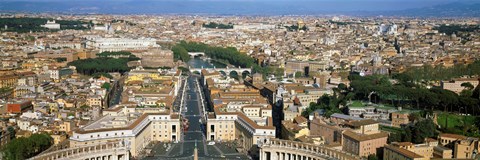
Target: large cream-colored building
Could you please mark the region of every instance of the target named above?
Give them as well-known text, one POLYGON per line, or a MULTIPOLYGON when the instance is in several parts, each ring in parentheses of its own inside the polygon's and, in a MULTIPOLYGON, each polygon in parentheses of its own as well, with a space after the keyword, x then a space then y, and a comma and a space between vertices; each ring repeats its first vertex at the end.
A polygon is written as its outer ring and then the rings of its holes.
POLYGON ((272 118, 270 117, 252 119, 248 117, 242 112, 223 112, 217 108, 214 113, 209 113, 207 121, 207 140, 212 141, 236 141, 240 144, 239 148, 243 148, 243 152, 253 151, 257 151, 256 145, 269 139, 274 138, 276 133, 272 118))
POLYGON ((97 120, 73 132, 73 134, 70 138, 70 147, 76 147, 99 144, 115 141, 120 141, 127 145, 130 149, 130 153, 134 157, 138 156, 145 148, 149 143, 157 141, 167 142, 180 141, 181 129, 179 115, 164 109, 158 108, 139 108, 124 106, 118 106, 112 109, 106 109, 103 113, 104 116, 97 120))
POLYGON ((150 38, 130 39, 132 38, 103 38, 96 37, 92 38, 87 38, 86 46, 87 48, 99 50, 99 52, 103 52, 107 51, 112 52, 116 51, 133 50, 145 50, 153 48, 158 48, 159 46, 160 45, 156 44, 156 39, 150 38))

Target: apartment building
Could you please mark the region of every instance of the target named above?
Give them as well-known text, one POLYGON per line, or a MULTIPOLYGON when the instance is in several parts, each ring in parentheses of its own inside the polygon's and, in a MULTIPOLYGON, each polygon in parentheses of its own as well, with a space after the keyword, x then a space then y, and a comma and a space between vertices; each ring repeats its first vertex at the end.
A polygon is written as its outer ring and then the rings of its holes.
POLYGON ((13 87, 17 84, 18 77, 15 73, 11 72, 2 72, 4 73, 0 73, 0 88, 13 87))

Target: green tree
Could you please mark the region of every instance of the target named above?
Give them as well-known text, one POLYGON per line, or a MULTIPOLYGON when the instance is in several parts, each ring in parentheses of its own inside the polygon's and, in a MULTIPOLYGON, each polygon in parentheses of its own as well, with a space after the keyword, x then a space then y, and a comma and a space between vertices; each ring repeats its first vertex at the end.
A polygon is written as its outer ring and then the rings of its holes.
POLYGON ((175 61, 182 60, 184 62, 188 62, 190 59, 190 55, 189 55, 187 50, 181 46, 179 45, 175 45, 171 50, 173 51, 174 55, 174 59, 175 61))
POLYGON ((369 160, 378 160, 378 158, 375 154, 371 154, 366 158, 369 160))
POLYGON ((7 144, 5 146, 2 150, 3 154, 3 159, 10 160, 14 160, 25 159, 30 158, 36 155, 49 148, 53 143, 53 139, 47 134, 34 134, 27 138, 22 137, 17 139, 13 140, 7 144))
POLYGON ((118 72, 122 73, 125 72, 129 71, 131 68, 126 64, 130 61, 135 61, 140 59, 138 58, 133 55, 132 55, 127 58, 123 57, 124 58, 117 58, 103 57, 92 59, 83 59, 70 62, 66 65, 72 66, 75 66, 77 71, 80 73, 88 75, 92 75, 96 73, 118 72))
POLYGON ((100 78, 102 76, 108 78, 113 79, 113 76, 108 73, 100 72, 98 72, 91 75, 95 78, 100 78))
POLYGON ((12 126, 8 126, 7 130, 10 136, 10 139, 14 139, 16 135, 16 131, 15 130, 12 126))
POLYGON ((343 83, 339 83, 341 84, 338 84, 338 88, 342 91, 348 91, 348 87, 343 83))
POLYGON ((435 133, 435 129, 436 129, 435 125, 431 119, 425 119, 418 122, 414 125, 413 133, 414 133, 412 137, 412 142, 417 144, 419 143, 423 143, 425 139, 426 138, 433 137, 435 133))
POLYGON ((80 108, 86 110, 90 108, 91 107, 87 105, 83 105, 81 106, 80 107, 80 108))
POLYGON ((402 140, 402 135, 399 133, 391 133, 388 137, 388 141, 389 143, 394 142, 401 142, 402 140))
POLYGON ((412 131, 410 127, 408 126, 403 129, 405 129, 405 133, 402 138, 403 142, 411 142, 412 140, 412 131))
POLYGON ((295 72, 295 76, 294 74, 295 78, 299 78, 303 76, 303 72, 295 72))
POLYGON ((420 113, 416 112, 412 112, 414 113, 410 113, 408 117, 409 121, 414 122, 420 119, 421 117, 420 113))
POLYGON ((468 90, 471 90, 475 88, 470 82, 465 82, 461 84, 461 86, 468 90))
POLYGON ((111 84, 107 82, 106 82, 102 84, 101 88, 105 88, 107 91, 111 88, 111 84))
POLYGON ((219 23, 211 22, 207 24, 205 24, 201 25, 205 28, 223 29, 233 29, 233 25, 231 24, 225 24, 219 23))

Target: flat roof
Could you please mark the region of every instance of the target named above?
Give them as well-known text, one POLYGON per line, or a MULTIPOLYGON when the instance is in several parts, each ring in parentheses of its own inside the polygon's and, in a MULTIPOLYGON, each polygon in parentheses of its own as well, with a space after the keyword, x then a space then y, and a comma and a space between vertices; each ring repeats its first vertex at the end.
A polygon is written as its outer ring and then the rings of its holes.
POLYGON ((177 119, 178 115, 174 114, 170 115, 170 113, 166 112, 162 112, 164 113, 146 113, 142 114, 137 117, 133 117, 130 119, 126 119, 118 118, 122 116, 105 116, 100 119, 93 122, 82 128, 75 130, 75 133, 84 134, 98 132, 110 131, 121 130, 130 130, 137 126, 138 124, 150 115, 169 115, 173 118, 170 119, 177 119), (109 125, 113 122, 111 120, 121 122, 117 125, 109 125))

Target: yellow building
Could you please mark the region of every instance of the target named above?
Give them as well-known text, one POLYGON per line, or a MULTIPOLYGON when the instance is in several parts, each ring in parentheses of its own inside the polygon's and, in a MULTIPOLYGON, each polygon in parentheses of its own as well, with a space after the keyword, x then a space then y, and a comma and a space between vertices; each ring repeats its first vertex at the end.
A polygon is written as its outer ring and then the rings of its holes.
POLYGON ((103 101, 101 96, 96 95, 94 96, 88 96, 86 100, 88 102, 85 104, 91 107, 97 106, 102 107, 103 105, 103 101))
POLYGON ((475 154, 476 151, 477 155, 480 148, 480 144, 478 138, 470 138, 470 137, 464 140, 459 140, 454 143, 454 158, 461 159, 476 158, 472 156, 475 154))
POLYGON ((4 73, 0 73, 0 88, 11 88, 15 86, 16 86, 18 78, 18 76, 14 74, 16 73, 11 72, 8 72, 4 73))
POLYGON ((62 123, 57 126, 57 128, 60 132, 61 131, 68 133, 75 127, 75 123, 72 121, 63 121, 62 123))
POLYGON ((54 144, 55 145, 56 145, 62 142, 67 139, 67 136, 64 134, 56 134, 52 135, 49 135, 53 138, 54 144))

